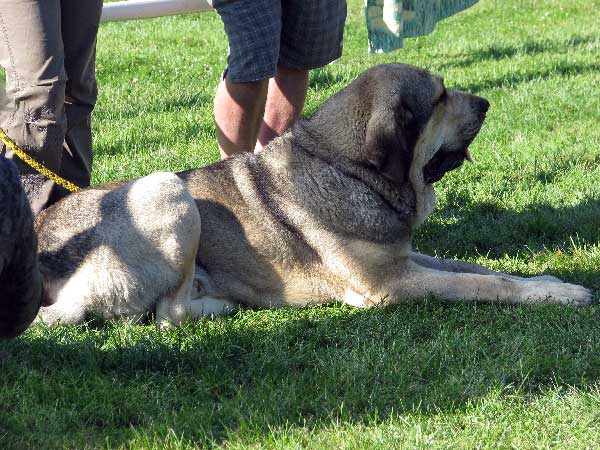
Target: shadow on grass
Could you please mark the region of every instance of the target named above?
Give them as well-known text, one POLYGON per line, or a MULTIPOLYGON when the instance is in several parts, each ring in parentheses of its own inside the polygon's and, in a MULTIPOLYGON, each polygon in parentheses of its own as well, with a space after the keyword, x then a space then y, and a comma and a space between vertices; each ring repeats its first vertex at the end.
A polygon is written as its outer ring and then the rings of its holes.
POLYGON ((448 62, 437 65, 438 69, 457 68, 467 67, 488 60, 495 60, 513 57, 517 55, 536 55, 544 53, 564 53, 571 49, 591 44, 598 43, 600 39, 597 35, 575 35, 565 40, 544 40, 536 41, 530 40, 517 45, 492 45, 489 47, 481 49, 477 49, 465 55, 460 55, 452 57, 448 62))
POLYGON ((201 445, 220 444, 242 427, 262 436, 287 427, 327 428, 334 422, 353 424, 370 423, 414 410, 426 415, 465 410, 469 403, 484 398, 493 390, 523 389, 532 396, 551 388, 575 386, 585 390, 600 377, 600 340, 596 308, 578 309, 552 306, 511 308, 492 305, 446 305, 429 302, 382 309, 360 310, 337 306, 287 311, 244 312, 235 317, 187 325, 160 334, 151 327, 128 327, 122 324, 109 324, 102 329, 74 332, 70 329, 34 330, 23 338, 2 344, 0 366, 4 384, 0 422, 5 431, 18 436, 24 415, 33 414, 45 423, 49 433, 26 435, 29 444, 80 448, 82 442, 94 448, 109 440, 116 448, 138 435, 165 437, 169 429, 201 445))
POLYGON ((545 80, 560 76, 569 76, 593 73, 600 71, 600 64, 596 63, 585 64, 581 63, 571 63, 564 61, 557 61, 555 65, 546 69, 532 70, 523 73, 515 72, 498 78, 486 79, 464 84, 453 85, 452 88, 473 93, 479 93, 486 90, 500 88, 513 88, 521 84, 536 80, 545 80))

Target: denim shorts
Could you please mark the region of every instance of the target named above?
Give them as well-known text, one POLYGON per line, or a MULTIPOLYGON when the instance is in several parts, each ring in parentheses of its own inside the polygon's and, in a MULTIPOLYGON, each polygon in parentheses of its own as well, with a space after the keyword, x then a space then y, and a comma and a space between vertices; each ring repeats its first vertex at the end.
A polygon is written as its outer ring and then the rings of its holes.
POLYGON ((228 66, 226 72, 228 79, 233 82, 247 82, 271 78, 276 74, 277 66, 300 70, 308 70, 326 65, 341 56, 344 27, 347 9, 345 0, 213 0, 212 4, 222 19, 229 42, 228 66))

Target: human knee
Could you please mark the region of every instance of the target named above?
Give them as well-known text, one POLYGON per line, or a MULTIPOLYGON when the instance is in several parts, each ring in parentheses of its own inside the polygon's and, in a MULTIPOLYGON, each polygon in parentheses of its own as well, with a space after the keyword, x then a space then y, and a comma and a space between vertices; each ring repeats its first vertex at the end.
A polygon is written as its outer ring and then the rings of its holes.
POLYGON ((216 97, 215 98, 215 104, 227 97, 232 101, 241 109, 248 109, 266 99, 266 95, 268 88, 268 79, 258 80, 247 82, 234 82, 227 76, 221 83, 216 97))

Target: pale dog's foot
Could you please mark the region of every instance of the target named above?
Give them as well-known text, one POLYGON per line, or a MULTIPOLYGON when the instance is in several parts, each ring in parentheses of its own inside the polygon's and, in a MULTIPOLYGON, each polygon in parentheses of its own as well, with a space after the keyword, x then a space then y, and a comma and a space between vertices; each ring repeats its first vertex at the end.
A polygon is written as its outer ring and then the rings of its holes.
POLYGON ((592 303, 593 299, 593 295, 591 291, 583 286, 560 282, 532 281, 526 285, 524 295, 528 302, 533 303, 549 303, 570 305, 577 306, 586 306, 592 303))
POLYGON ((227 300, 217 299, 209 297, 201 297, 203 298, 192 300, 190 303, 190 314, 192 318, 209 317, 213 317, 228 314, 238 305, 235 303, 227 300))
POLYGON ((174 327, 174 325, 172 323, 165 319, 160 319, 156 321, 157 328, 161 331, 163 331, 174 327))
POLYGON ((185 314, 181 313, 176 314, 177 319, 173 319, 173 315, 167 315, 173 311, 164 312, 164 308, 160 302, 157 311, 157 316, 156 321, 157 325, 160 330, 165 330, 181 324, 184 320, 189 319, 196 320, 203 317, 212 318, 231 313, 239 304, 226 300, 217 299, 209 297, 203 297, 199 299, 190 300, 187 308, 185 314), (162 312, 159 316, 159 311, 162 312))

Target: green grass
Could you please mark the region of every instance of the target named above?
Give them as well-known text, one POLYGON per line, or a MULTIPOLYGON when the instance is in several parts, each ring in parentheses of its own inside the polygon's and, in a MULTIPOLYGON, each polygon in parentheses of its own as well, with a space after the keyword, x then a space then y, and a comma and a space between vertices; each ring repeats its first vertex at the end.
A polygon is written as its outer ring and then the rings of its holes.
MULTIPOLYGON (((600 307, 503 307, 495 305, 447 305, 430 301, 379 310, 358 310, 339 305, 275 311, 241 311, 232 316, 160 332, 154 327, 117 323, 50 330, 36 327, 14 341, 0 343, 0 449, 68 449, 311 448, 599 448, 600 440, 600 307)), ((600 3, 596 0, 529 0, 486 1, 439 24, 431 36, 406 41, 405 49, 386 55, 366 56, 366 34, 360 0, 351 0, 343 58, 337 63, 312 73, 306 113, 310 114, 327 98, 367 68, 380 62, 401 61, 422 66, 444 76, 447 85, 485 96, 492 104, 483 130, 470 149, 477 163, 455 171, 436 186, 439 200, 435 214, 423 226, 414 244, 422 252, 479 262, 494 269, 525 275, 550 273, 600 292, 600 3)), ((94 115, 95 183, 143 175, 158 170, 180 170, 208 164, 218 158, 212 114, 212 98, 225 62, 226 40, 217 15, 208 14, 102 25, 98 48, 99 103, 94 115)))

